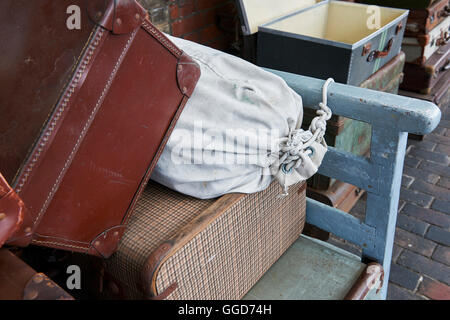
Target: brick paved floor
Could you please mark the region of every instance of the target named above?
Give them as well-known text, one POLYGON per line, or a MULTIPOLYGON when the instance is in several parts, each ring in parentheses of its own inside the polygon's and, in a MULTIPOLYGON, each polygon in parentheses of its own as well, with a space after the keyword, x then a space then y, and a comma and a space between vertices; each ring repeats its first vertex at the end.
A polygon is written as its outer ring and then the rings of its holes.
MULTIPOLYGON (((409 140, 405 161, 396 232, 388 293, 388 299, 392 300, 443 299, 450 300, 450 106, 442 111, 442 120, 438 127, 432 134, 425 136, 423 141, 409 140)), ((359 218, 364 218, 365 204, 364 195, 350 212, 359 218)), ((332 237, 328 241, 356 253, 361 252, 357 248, 336 238, 332 237)))
POLYGON ((450 299, 450 108, 442 109, 442 120, 438 127, 432 134, 425 136, 423 141, 410 140, 408 144, 408 150, 405 162, 400 200, 400 209, 397 222, 393 261, 391 268, 390 284, 388 294, 388 299, 450 299))

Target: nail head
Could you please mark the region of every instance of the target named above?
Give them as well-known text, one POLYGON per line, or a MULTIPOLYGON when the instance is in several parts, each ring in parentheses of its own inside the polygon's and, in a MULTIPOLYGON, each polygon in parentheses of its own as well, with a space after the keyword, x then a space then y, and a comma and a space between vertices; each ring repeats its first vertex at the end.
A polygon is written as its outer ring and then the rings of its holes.
POLYGON ((44 279, 43 275, 39 274, 38 274, 34 276, 33 281, 33 282, 37 283, 37 284, 42 282, 44 279))

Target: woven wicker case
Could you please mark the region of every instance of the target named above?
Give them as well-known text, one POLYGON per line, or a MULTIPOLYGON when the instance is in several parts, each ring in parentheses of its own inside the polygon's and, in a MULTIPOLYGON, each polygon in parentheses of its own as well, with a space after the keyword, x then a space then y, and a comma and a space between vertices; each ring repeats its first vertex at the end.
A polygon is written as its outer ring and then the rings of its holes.
POLYGON ((239 194, 229 194, 217 199, 207 200, 200 200, 179 194, 155 183, 150 183, 130 218, 129 225, 116 253, 106 261, 106 273, 120 288, 122 298, 133 299, 155 298, 160 299, 241 299, 301 234, 305 221, 305 183, 301 183, 289 189, 290 195, 284 198, 277 197, 282 190, 275 182, 263 192, 249 195, 239 194))

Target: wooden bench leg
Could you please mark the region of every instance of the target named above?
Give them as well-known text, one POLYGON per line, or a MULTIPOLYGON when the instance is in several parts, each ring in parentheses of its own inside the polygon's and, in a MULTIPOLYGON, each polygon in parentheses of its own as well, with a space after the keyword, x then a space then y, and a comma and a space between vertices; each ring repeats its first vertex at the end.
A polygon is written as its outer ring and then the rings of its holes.
POLYGON ((376 234, 375 243, 369 247, 363 248, 363 256, 379 263, 382 264, 385 274, 386 279, 381 292, 383 299, 387 297, 387 285, 390 273, 390 269, 395 232, 403 167, 407 143, 408 133, 397 133, 381 128, 374 128, 373 133, 373 139, 379 143, 372 143, 371 157, 371 161, 381 165, 380 176, 380 185, 377 193, 368 191, 367 199, 365 223, 370 226, 376 228, 376 234))

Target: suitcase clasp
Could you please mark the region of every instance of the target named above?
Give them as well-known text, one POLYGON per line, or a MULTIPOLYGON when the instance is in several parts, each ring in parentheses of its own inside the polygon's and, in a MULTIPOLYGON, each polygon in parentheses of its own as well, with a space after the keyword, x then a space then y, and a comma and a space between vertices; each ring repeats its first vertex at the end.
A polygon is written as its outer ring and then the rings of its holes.
POLYGON ((386 48, 382 51, 375 50, 370 53, 367 59, 368 62, 372 62, 374 60, 378 58, 382 58, 388 56, 388 54, 389 54, 394 42, 394 38, 391 38, 388 43, 386 48))

